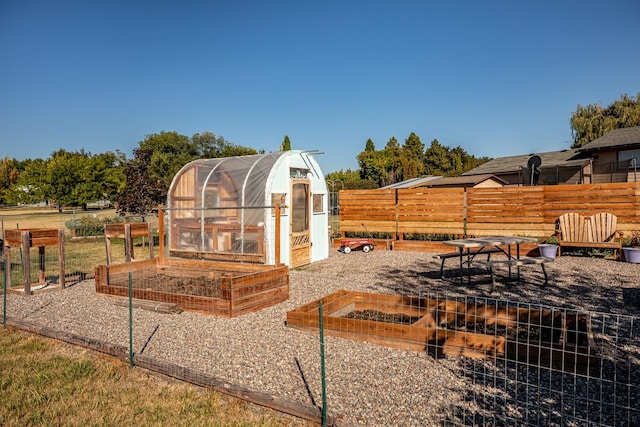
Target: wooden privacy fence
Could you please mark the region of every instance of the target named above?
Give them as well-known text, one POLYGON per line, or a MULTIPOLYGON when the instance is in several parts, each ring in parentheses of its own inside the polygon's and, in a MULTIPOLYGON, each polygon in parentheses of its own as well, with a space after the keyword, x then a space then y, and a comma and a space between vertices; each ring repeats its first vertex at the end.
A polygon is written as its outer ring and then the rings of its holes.
POLYGON ((483 236, 492 235, 515 235, 545 238, 555 233, 555 221, 562 213, 573 212, 588 216, 601 212, 613 213, 618 219, 618 230, 629 236, 631 231, 640 229, 640 183, 599 184, 534 186, 493 188, 426 188, 383 190, 344 190, 340 192, 340 231, 343 237, 350 232, 390 233, 394 240, 404 240, 407 234, 443 234, 483 236))

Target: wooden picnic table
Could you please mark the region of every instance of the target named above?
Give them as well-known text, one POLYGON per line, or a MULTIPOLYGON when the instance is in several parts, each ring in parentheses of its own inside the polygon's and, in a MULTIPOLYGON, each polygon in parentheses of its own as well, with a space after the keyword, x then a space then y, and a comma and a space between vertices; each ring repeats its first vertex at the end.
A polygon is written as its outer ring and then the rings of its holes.
POLYGON ((479 237, 459 239, 444 241, 443 244, 456 247, 458 250, 453 253, 436 255, 444 261, 442 261, 441 274, 445 259, 449 257, 458 257, 460 265, 460 279, 462 284, 464 275, 464 265, 466 264, 467 270, 468 284, 471 280, 471 263, 476 255, 487 254, 488 256, 487 261, 478 261, 477 263, 486 267, 490 271, 493 285, 492 290, 495 286, 495 280, 493 272, 493 267, 497 265, 507 265, 510 279, 512 271, 511 268, 515 266, 517 269, 517 276, 518 282, 520 277, 520 267, 524 265, 537 264, 541 265, 545 278, 545 285, 547 282, 547 275, 544 267, 544 263, 552 260, 551 258, 539 257, 521 257, 520 252, 520 244, 525 243, 536 243, 537 239, 528 237, 518 236, 488 236, 486 237, 479 237), (490 260, 490 253, 502 252, 508 258, 505 260, 490 260), (515 245, 515 252, 511 249, 515 245))

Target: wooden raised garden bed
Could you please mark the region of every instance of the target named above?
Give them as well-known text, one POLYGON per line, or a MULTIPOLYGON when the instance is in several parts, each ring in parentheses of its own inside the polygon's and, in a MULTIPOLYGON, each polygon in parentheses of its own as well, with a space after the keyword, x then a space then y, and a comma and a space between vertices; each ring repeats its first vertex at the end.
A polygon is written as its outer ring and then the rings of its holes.
POLYGON ((111 265, 100 265, 95 267, 96 292, 107 295, 118 296, 128 296, 129 282, 129 272, 132 277, 132 298, 177 304, 183 310, 193 311, 229 317, 233 317, 257 311, 287 300, 289 296, 289 283, 288 268, 284 265, 279 266, 193 260, 169 257, 163 257, 123 264, 111 265))
POLYGON ((426 351, 438 357, 445 355, 457 355, 475 358, 505 358, 566 371, 584 373, 595 365, 595 345, 588 316, 560 311, 500 307, 496 304, 463 303, 452 300, 442 300, 378 294, 341 290, 288 312, 286 318, 287 326, 317 333, 319 329, 319 301, 323 303, 323 326, 325 334, 407 350, 426 351))

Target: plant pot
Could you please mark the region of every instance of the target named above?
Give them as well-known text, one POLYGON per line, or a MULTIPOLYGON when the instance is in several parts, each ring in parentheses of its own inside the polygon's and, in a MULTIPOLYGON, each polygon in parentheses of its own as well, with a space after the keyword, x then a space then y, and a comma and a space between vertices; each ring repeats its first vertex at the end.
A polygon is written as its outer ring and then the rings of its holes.
POLYGON ((621 248, 623 249, 624 258, 627 262, 634 263, 640 263, 640 248, 638 247, 625 247, 621 248))
POLYGON ((538 247, 539 252, 541 256, 549 258, 555 258, 557 255, 558 249, 558 245, 554 244, 539 244, 538 247))

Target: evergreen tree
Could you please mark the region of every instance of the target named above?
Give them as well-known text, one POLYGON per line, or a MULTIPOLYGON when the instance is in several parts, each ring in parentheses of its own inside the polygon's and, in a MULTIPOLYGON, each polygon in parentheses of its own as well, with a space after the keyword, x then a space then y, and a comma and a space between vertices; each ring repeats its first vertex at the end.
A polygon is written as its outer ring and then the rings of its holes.
POLYGON ((424 157, 424 145, 416 134, 412 132, 405 141, 401 154, 400 162, 402 170, 402 180, 406 180, 423 176, 425 170, 423 161, 424 157))
POLYGON ((283 142, 282 142, 280 147, 280 151, 284 152, 285 151, 290 151, 291 149, 291 143, 289 138, 288 135, 285 135, 283 142))

